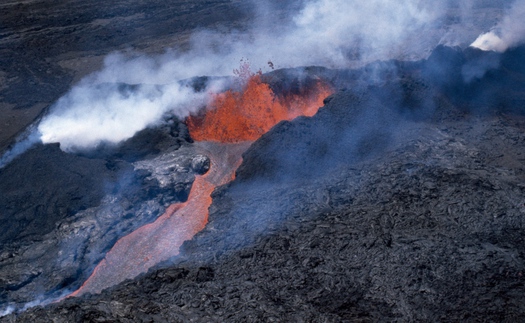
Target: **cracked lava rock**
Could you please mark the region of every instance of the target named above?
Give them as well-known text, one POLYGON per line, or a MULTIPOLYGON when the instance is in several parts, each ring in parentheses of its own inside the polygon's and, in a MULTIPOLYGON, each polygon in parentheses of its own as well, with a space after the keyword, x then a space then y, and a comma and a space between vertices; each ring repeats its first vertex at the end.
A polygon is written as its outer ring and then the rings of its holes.
MULTIPOLYGON (((520 62, 525 50, 522 46, 500 55, 500 66, 474 82, 466 84, 458 71, 482 54, 439 46, 426 61, 396 62, 396 73, 385 73, 377 83, 356 81, 367 75, 367 69, 344 71, 323 70, 324 76, 340 90, 325 99, 325 105, 316 115, 279 123, 247 149, 233 181, 213 190, 207 225, 190 240, 182 244, 179 256, 169 259, 137 277, 104 290, 98 295, 87 294, 0 318, 1 322, 21 321, 48 322, 94 321, 245 322, 276 321, 292 322, 461 321, 520 321, 525 314, 525 306, 522 300, 525 290, 525 184, 525 117, 525 70, 520 62)), ((163 195, 159 181, 149 172, 140 178, 156 188, 157 196, 163 195)), ((192 165, 193 155, 186 162, 192 165)))

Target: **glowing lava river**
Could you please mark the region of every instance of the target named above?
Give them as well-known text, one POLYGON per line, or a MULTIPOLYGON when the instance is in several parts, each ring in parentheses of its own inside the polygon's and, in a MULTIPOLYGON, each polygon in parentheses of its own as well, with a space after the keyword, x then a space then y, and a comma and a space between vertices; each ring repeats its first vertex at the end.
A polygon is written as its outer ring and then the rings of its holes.
POLYGON ((177 255, 183 242, 190 239, 206 225, 208 218, 208 209, 212 202, 211 194, 216 187, 227 183, 234 179, 235 172, 242 160, 241 156, 251 143, 280 121, 289 120, 301 115, 313 116, 321 106, 325 97, 331 94, 330 88, 320 82, 313 88, 301 94, 292 94, 278 100, 268 85, 262 82, 260 75, 256 74, 246 79, 243 89, 238 92, 232 90, 215 95, 203 116, 189 117, 186 121, 191 137, 197 141, 193 145, 197 153, 210 157, 210 170, 204 175, 195 178, 187 202, 170 205, 162 216, 152 223, 143 226, 117 241, 111 250, 106 255, 83 285, 69 296, 77 296, 87 293, 98 293, 106 288, 135 277, 157 264, 177 255))

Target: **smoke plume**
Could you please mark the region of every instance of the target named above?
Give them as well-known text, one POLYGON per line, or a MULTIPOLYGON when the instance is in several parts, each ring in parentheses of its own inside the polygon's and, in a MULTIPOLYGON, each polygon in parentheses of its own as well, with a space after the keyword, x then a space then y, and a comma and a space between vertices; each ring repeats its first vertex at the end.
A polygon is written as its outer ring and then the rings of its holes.
POLYGON ((36 131, 35 131, 33 126, 21 135, 13 145, 13 146, 4 153, 0 158, 0 169, 11 162, 14 159, 40 141, 40 134, 36 131))
POLYGON ((525 40, 525 1, 521 0, 514 1, 514 3, 500 22, 488 32, 480 35, 471 45, 482 50, 489 51, 503 52, 512 47, 522 44, 525 40))
POLYGON ((43 143, 59 142, 62 150, 67 151, 94 147, 103 142, 116 143, 129 138, 139 131, 158 122, 168 111, 179 117, 183 118, 202 105, 205 98, 203 94, 195 93, 192 88, 175 83, 163 86, 149 85, 142 85, 132 86, 115 83, 103 83, 96 85, 80 85, 74 88, 57 102, 49 115, 42 120, 38 128, 43 143))
POLYGON ((8 306, 8 307, 0 311, 0 317, 6 316, 14 312, 15 308, 12 306, 8 306))
MULTIPOLYGON (((191 36, 189 50, 170 49, 160 56, 148 57, 140 55, 111 54, 105 60, 103 69, 87 77, 57 102, 37 128, 42 143, 59 142, 64 151, 95 148, 101 143, 116 143, 129 138, 141 129, 158 124, 168 112, 183 118, 197 110, 206 100, 206 93, 217 91, 221 86, 213 85, 199 93, 181 85, 178 81, 198 76, 219 76, 230 75, 242 58, 247 58, 255 69, 269 69, 268 62, 277 68, 315 65, 338 68, 350 67, 376 60, 422 58, 441 41, 443 19, 450 3, 418 0, 409 0, 401 2, 378 0, 361 1, 353 0, 313 0, 302 3, 296 11, 289 9, 287 19, 273 13, 286 5, 278 3, 253 4, 254 22, 242 30, 223 32, 208 30, 197 31, 191 36), (141 84, 131 89, 118 84, 141 84)), ((513 15, 502 23, 503 30, 507 31, 510 19, 517 19, 513 15)))
POLYGON ((0 309, 0 318, 11 314, 17 312, 23 312, 31 308, 38 306, 45 306, 52 303, 61 300, 66 296, 72 291, 66 290, 62 292, 57 296, 51 298, 47 298, 42 295, 38 296, 36 300, 20 305, 11 304, 4 308, 5 309, 0 309))

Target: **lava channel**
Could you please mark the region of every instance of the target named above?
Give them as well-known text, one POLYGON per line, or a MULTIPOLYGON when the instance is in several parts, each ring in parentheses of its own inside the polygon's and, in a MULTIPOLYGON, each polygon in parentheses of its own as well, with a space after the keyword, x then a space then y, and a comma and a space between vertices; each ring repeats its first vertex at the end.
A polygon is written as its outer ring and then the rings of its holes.
POLYGON ((332 93, 330 87, 319 82, 315 88, 301 94, 291 94, 278 99, 267 84, 262 81, 258 73, 246 79, 243 91, 227 91, 216 95, 204 115, 189 117, 186 121, 191 137, 196 140, 195 147, 197 152, 208 156, 211 161, 210 170, 205 175, 196 177, 186 202, 173 204, 154 222, 143 226, 117 241, 113 247, 96 267, 91 275, 80 288, 68 296, 79 296, 86 293, 99 293, 104 289, 117 284, 127 279, 132 279, 157 264, 177 255, 183 242, 190 239, 206 225, 208 218, 208 209, 212 202, 211 194, 216 187, 225 184, 234 179, 235 171, 242 161, 242 154, 249 145, 281 120, 290 120, 300 115, 313 116, 323 104, 323 99, 332 93))

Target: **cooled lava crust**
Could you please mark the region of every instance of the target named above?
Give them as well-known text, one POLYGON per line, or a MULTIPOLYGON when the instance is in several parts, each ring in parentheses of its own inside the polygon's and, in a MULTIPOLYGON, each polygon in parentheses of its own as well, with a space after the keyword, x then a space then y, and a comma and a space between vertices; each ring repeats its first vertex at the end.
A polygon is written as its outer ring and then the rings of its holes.
MULTIPOLYGON (((1 322, 141 321, 202 322, 319 321, 516 321, 524 317, 525 242, 524 238, 525 206, 525 156, 525 67, 523 63, 525 48, 519 47, 500 55, 438 46, 427 60, 416 62, 382 62, 357 70, 342 71, 308 68, 302 71, 319 71, 339 90, 325 100, 325 106, 313 117, 281 122, 250 146, 233 182, 215 189, 207 226, 191 240, 182 245, 182 254, 132 280, 128 280, 97 295, 87 295, 0 318, 1 322), (499 60, 499 66, 468 80, 468 73, 492 59, 499 60), (384 71, 370 80, 369 71, 384 71)), ((269 78, 295 71, 275 71, 269 78)), ((8 298, 14 290, 5 289, 8 298)), ((182 147, 191 146, 189 138, 182 147)))

